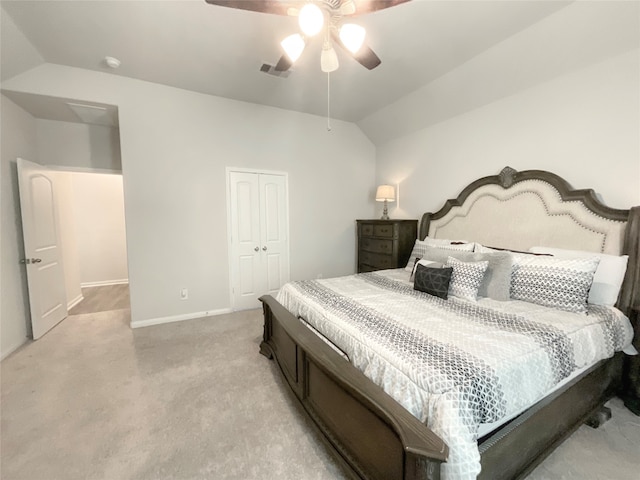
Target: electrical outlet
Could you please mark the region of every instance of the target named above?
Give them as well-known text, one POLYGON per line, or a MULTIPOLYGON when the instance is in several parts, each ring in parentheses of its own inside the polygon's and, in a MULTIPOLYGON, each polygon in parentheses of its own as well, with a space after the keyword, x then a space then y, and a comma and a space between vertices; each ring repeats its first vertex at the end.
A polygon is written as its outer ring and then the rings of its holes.
POLYGON ((181 300, 185 300, 188 299, 188 289, 186 288, 182 288, 180 291, 180 298, 181 300))

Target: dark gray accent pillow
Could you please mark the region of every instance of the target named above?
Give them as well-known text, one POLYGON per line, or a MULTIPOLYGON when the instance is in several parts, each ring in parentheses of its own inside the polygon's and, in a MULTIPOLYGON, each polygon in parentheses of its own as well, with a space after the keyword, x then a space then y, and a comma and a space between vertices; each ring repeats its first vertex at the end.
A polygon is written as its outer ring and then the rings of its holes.
POLYGON ((465 262, 471 262, 488 261, 489 263, 482 282, 478 291, 478 297, 488 297, 495 300, 502 301, 508 301, 510 298, 511 276, 514 261, 512 253, 506 252, 499 252, 483 253, 443 250, 431 247, 425 247, 424 259, 444 263, 446 263, 449 256, 465 262))
POLYGON ((446 300, 448 297, 449 286, 453 269, 452 267, 434 268, 418 264, 415 272, 414 289, 446 300))

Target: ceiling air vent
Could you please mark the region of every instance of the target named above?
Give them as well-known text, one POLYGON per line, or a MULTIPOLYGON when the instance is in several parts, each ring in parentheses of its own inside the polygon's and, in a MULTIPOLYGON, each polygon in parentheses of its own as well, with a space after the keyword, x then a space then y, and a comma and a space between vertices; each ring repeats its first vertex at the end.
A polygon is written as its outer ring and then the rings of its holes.
POLYGON ((260 66, 260 71, 270 75, 283 78, 287 78, 291 72, 291 69, 284 71, 276 71, 274 66, 266 63, 263 63, 261 67, 260 66))

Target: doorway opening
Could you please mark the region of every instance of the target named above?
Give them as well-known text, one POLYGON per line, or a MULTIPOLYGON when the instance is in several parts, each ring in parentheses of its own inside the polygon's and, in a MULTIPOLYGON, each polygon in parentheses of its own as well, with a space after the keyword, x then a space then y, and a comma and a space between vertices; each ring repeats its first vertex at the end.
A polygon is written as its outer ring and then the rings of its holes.
POLYGON ((57 174, 61 184, 67 191, 66 198, 61 198, 60 206, 61 228, 61 234, 63 242, 63 260, 68 301, 69 315, 74 315, 124 309, 130 308, 128 277, 123 185, 122 174, 110 173, 59 171, 57 174))

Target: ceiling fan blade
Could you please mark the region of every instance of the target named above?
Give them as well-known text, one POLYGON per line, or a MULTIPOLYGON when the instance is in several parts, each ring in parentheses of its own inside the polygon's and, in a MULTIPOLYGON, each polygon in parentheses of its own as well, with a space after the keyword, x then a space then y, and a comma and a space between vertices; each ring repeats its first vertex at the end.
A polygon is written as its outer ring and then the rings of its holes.
POLYGON ((292 63, 288 56, 285 53, 284 56, 283 54, 274 68, 274 70, 279 72, 286 71, 290 69, 292 65, 292 63))
POLYGON ((351 56, 362 65, 368 69, 371 70, 382 64, 380 59, 371 48, 364 44, 362 46, 355 54, 348 49, 342 42, 339 36, 335 32, 331 32, 332 40, 340 46, 347 54, 351 56))
POLYGON ((360 15, 373 12, 384 9, 393 7, 400 4, 405 3, 412 0, 353 0, 355 4, 356 8, 355 15, 360 15))
POLYGON ((205 0, 208 4, 226 7, 263 13, 282 15, 286 16, 288 8, 296 7, 296 3, 278 0, 205 0))

